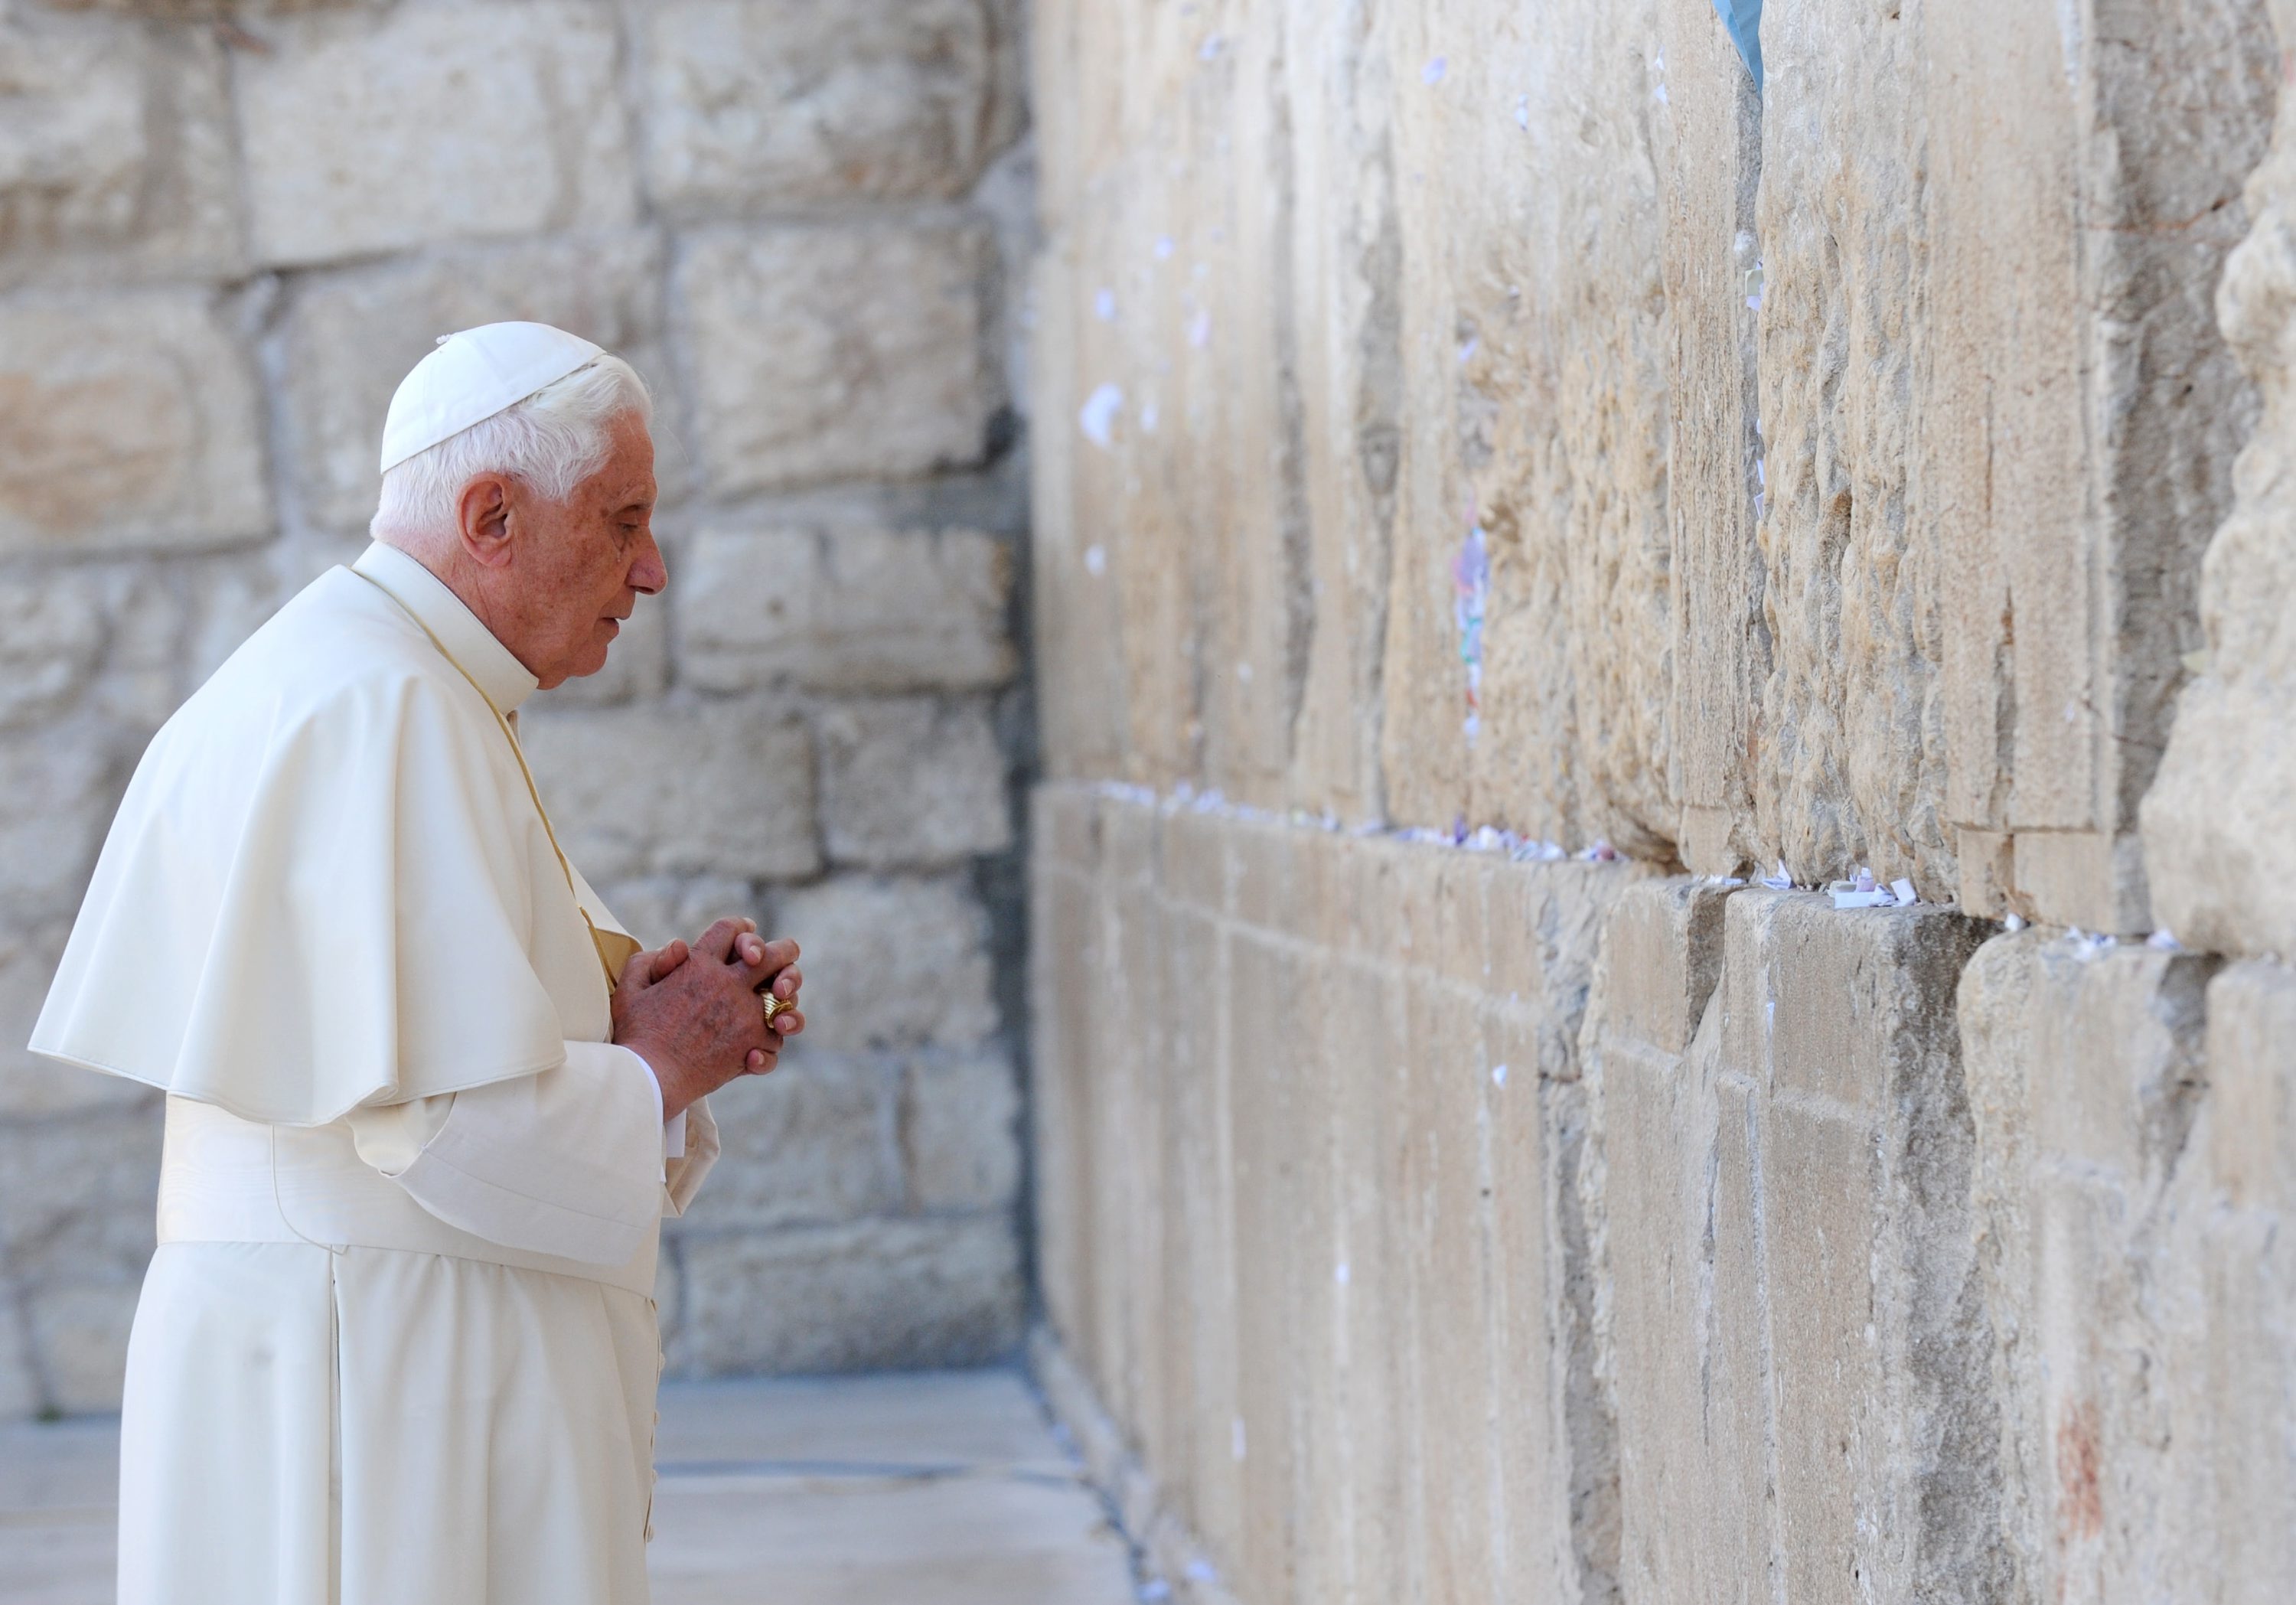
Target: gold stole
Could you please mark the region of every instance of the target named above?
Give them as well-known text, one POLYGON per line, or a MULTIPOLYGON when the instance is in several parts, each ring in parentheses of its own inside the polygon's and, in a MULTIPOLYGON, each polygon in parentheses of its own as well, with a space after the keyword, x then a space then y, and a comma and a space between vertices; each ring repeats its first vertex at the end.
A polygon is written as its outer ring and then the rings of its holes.
POLYGON ((564 876, 570 895, 585 923, 603 968, 610 1003, 627 962, 644 949, 639 942, 623 932, 599 929, 581 904, 570 863, 560 847, 512 723, 430 626, 385 585, 356 569, 347 569, 373 585, 413 620, 446 660, 465 679, 489 710, 512 751, 536 810, 564 876))

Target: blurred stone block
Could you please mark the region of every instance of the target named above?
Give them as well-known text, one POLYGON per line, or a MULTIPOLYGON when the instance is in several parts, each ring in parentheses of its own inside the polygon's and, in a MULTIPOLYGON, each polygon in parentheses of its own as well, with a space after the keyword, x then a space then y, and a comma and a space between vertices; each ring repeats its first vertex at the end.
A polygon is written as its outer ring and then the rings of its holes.
POLYGON ((282 21, 267 31, 270 52, 241 53, 234 74, 255 257, 266 266, 301 266, 454 240, 613 226, 631 222, 636 209, 628 133, 617 84, 618 45, 613 14, 600 6, 542 0, 536 4, 404 7, 378 17, 318 17, 282 21))
POLYGON ((680 1373, 791 1372, 977 1364, 1009 1356, 1021 1341, 1024 1298, 1018 1244, 1010 1219, 1002 1213, 980 1216, 876 1219, 774 1232, 690 1237, 683 1243, 688 1335, 672 1363, 680 1373))
POLYGON ((764 1079, 736 1082, 712 1097, 724 1145, 718 1166, 675 1231, 685 1232, 837 1223, 900 1208, 903 1190, 892 1140, 893 1074, 874 1060, 818 1051, 808 1038, 785 1049, 780 1067, 764 1079))
POLYGON ((989 423, 1002 399, 1000 378, 985 348, 991 240, 978 225, 785 226, 750 233, 709 233, 688 242, 673 276, 685 362, 693 377, 697 444, 709 484, 722 494, 854 478, 902 477, 980 462, 988 449, 989 423))
POLYGON ((984 700, 969 699, 942 704, 922 698, 842 704, 820 717, 823 823, 832 861, 880 868, 942 864, 975 855, 1000 851, 1013 841, 1005 784, 1006 763, 984 700))
POLYGON ((108 296, 32 295, 0 304, 0 556, 202 551, 248 542, 269 533, 273 515, 265 477, 261 405, 248 356, 217 320, 204 291, 153 290, 108 296))
POLYGON ((987 1037, 998 1023, 991 997, 987 914, 960 876, 910 880, 841 876, 790 890, 779 897, 775 932, 799 940, 808 1028, 802 1043, 806 1052, 908 1047, 927 1044, 968 1048, 987 1037))
POLYGON ((979 1054, 914 1056, 903 1068, 898 1117, 899 1139, 911 1208, 928 1210, 1007 1209, 1017 1200, 1021 1178, 1021 1091, 1015 1069, 1004 1052, 993 1051, 979 1054))
POLYGON ((1010 681, 1019 659, 1005 626, 1013 561, 1005 542, 970 530, 738 528, 711 526, 695 536, 676 584, 682 672, 690 682, 709 690, 739 690, 785 682, 832 692, 989 688, 1010 681))
POLYGON ((992 132, 996 47, 988 11, 978 0, 685 0, 649 7, 646 13, 647 185, 654 203, 682 215, 725 217, 795 202, 946 197, 962 192, 980 172, 992 132))
POLYGON ((214 40, 195 35, 156 37, 131 28, 36 28, 20 17, 0 19, 0 284, 37 277, 75 282, 240 271, 242 261, 224 52, 214 40))
POLYGON ((814 822, 814 780, 810 744, 803 725, 767 703, 715 700, 699 706, 556 709, 521 722, 521 738, 566 855, 594 881, 651 874, 715 872, 751 879, 801 877, 819 864, 814 822))
POLYGON ((619 233, 507 247, 447 250, 413 260, 314 275, 296 285, 286 322, 286 414, 294 470, 310 515, 332 528, 364 528, 375 511, 381 428, 390 398, 406 374, 444 335, 486 323, 512 320, 550 323, 602 345, 660 384, 668 365, 660 348, 660 242, 650 233, 619 233))

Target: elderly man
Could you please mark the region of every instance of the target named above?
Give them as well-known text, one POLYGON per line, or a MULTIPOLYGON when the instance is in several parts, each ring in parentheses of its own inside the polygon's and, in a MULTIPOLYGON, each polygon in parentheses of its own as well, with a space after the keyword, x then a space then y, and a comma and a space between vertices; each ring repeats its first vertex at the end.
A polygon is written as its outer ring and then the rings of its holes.
POLYGON ((727 919, 687 945, 641 952, 561 851, 517 741, 517 708, 531 692, 602 668, 622 619, 668 579, 650 525, 655 495, 647 392, 626 364, 557 329, 506 323, 453 335, 414 369, 390 405, 374 544, 355 565, 322 576, 256 633, 154 738, 122 803, 31 1046, 168 1093, 158 1236, 129 1348, 122 1442, 119 1597, 124 1605, 620 1605, 644 1600, 658 1344, 652 1294, 660 1217, 684 1208, 718 1150, 704 1095, 738 1076, 767 1072, 800 1016, 795 947, 727 919))

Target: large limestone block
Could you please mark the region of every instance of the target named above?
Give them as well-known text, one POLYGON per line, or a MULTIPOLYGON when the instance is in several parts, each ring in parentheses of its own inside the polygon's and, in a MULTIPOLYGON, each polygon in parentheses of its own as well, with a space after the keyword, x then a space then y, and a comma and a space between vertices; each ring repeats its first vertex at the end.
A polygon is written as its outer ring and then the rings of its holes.
MULTIPOLYGON (((706 1187, 674 1229, 683 1233, 839 1223, 897 1209, 902 1199, 900 1175, 890 1135, 893 1078, 888 1068, 870 1059, 819 1051, 809 1035, 784 1051, 780 1067, 760 1083, 737 1083, 712 1099, 724 1150, 706 1187)), ((813 1006, 810 983, 807 998, 809 1019, 813 1006)))
POLYGON ((1687 868, 1726 875, 1760 853, 1746 756, 1771 664, 1762 606, 1764 568, 1755 528, 1764 508, 1756 356, 1760 250, 1756 238, 1756 187, 1762 172, 1762 100, 1710 4, 1669 0, 1659 8, 1664 67, 1652 69, 1665 96, 1653 118, 1662 202, 1665 299, 1675 350, 1668 395, 1667 492, 1677 661, 1669 784, 1683 804, 1679 854, 1687 868))
POLYGON ((540 0, 527 4, 409 5, 379 15, 299 19, 274 25, 269 52, 238 55, 234 78, 255 257, 266 265, 299 266, 458 239, 504 237, 572 228, 615 227, 633 220, 636 202, 629 132, 618 90, 618 45, 612 13, 596 5, 540 0))
POLYGON ((1980 914, 2013 911, 2096 929, 2140 931, 2150 923, 2147 869, 2135 841, 2137 802, 2152 781, 2194 648, 2201 549, 2233 500, 2232 461, 2254 416, 2254 396, 2216 326, 2209 298, 2245 222, 2239 185, 2263 150, 2276 63, 2263 8, 2209 0, 2073 22, 2038 7, 2005 14, 1957 0, 1929 11, 1923 24, 1931 134, 1930 306, 1927 364, 1917 388, 1924 435, 1922 502, 1940 538, 1942 728, 1948 765, 1947 821, 1966 837, 1961 901, 1980 914))
POLYGON ((980 0, 681 0, 648 8, 644 38, 648 191, 657 205, 681 215, 714 217, 807 202, 951 197, 966 189, 1013 123, 1013 87, 1000 81, 999 11, 980 0))
POLYGON ((2210 1325, 2199 1238, 2210 1216, 2205 1104, 2210 1099, 2203 996, 2216 962, 2127 947, 2098 954, 2085 945, 2030 932, 1987 943, 1966 970, 1959 1005, 1979 1158, 1972 1184, 2001 1414, 2005 1535, 2028 1598, 2112 1598, 2147 1592, 2155 1577, 2209 1576, 2231 1534, 2218 1528, 2210 1421, 2192 1356, 2207 1349, 2210 1325))
POLYGON ((1009 1209, 1018 1199, 1021 1167, 1020 1123, 1022 1113, 1018 1078, 1008 1054, 994 1051, 949 1057, 920 1054, 903 1067, 898 1118, 900 1144, 911 1207, 926 1210, 1009 1209))
POLYGON ((1007 544, 972 530, 752 528, 712 525, 695 536, 677 578, 681 665, 686 679, 708 690, 737 690, 785 682, 819 690, 850 692, 988 689, 1010 681, 1018 662, 1006 625, 1013 557, 1007 544))
POLYGON ((962 877, 928 879, 840 876, 787 892, 777 900, 776 930, 799 941, 806 980, 807 1048, 830 1051, 933 1045, 969 1049, 995 1030, 998 1018, 991 998, 987 913, 962 877))
POLYGON ((941 703, 922 698, 843 704, 822 714, 818 726, 823 764, 822 818, 831 860, 877 869, 938 865, 1005 848, 1013 840, 1004 758, 985 701, 971 699, 941 703))
MULTIPOLYGON (((296 285, 286 320, 285 410, 297 476, 309 514, 332 528, 363 528, 375 510, 381 429, 391 396, 407 373, 444 335, 481 323, 509 320, 547 322, 590 340, 629 361, 657 384, 666 376, 667 362, 660 347, 660 285, 661 247, 650 233, 617 233, 539 244, 448 250, 416 259, 312 276, 296 285)), ((658 454, 658 471, 674 480, 675 454, 658 454)))
POLYGON ((521 721, 521 737, 540 791, 567 856, 594 881, 646 874, 712 872, 748 879, 803 878, 818 866, 812 746, 804 725, 773 704, 730 700, 684 706, 549 710, 521 721))
POLYGON ((150 35, 131 28, 44 28, 20 15, 0 22, 0 284, 34 278, 74 281, 233 272, 241 258, 224 52, 217 41, 194 34, 150 35))
POLYGON ((1725 916, 1720 1066, 1753 1093, 1759 1171, 1757 1223, 1769 1347, 1771 1428, 1779 1467, 1774 1530, 1792 1592, 1824 1595, 1854 1571, 1886 1598, 1993 1599, 2003 1576, 1997 1403, 1987 1383, 1993 1342, 1978 1295, 1969 1192, 1974 1150, 1953 1004, 1962 965, 1988 929, 1942 907, 1836 912, 1824 897, 1747 889, 1732 895, 1725 916))
POLYGON ((1867 862, 1884 881, 1907 876, 1931 899, 1953 894, 1956 863, 1939 812, 1945 770, 1933 670, 1941 648, 1936 552, 1910 479, 1922 210, 1923 123, 1918 47, 1922 20, 1874 6, 1833 10, 1780 8, 1764 17, 1759 199, 1743 293, 1759 307, 1758 472, 1763 511, 1758 531, 1771 672, 1759 685, 1759 738, 1747 753, 1762 844, 1775 843, 1798 880, 1821 882, 1867 862))
POLYGON ((0 731, 29 726, 61 711, 84 689, 94 670, 104 643, 106 621, 99 591, 71 576, 50 574, 36 579, 0 582, 0 615, 12 620, 12 628, 0 643, 0 731))
POLYGON ((687 1331, 673 1365, 684 1375, 761 1372, 794 1372, 976 1365, 1009 1358, 1021 1339, 1025 1302, 1017 1232, 1009 1214, 874 1220, 774 1232, 689 1237, 682 1244, 687 1331))
POLYGON ((2143 804, 2143 841, 2157 918, 2190 945, 2239 954, 2296 954, 2296 835, 2287 829, 2288 799, 2296 785, 2296 557, 2286 533, 2295 495, 2285 471, 2296 420, 2291 389, 2296 372, 2296 257, 2287 232, 2296 204, 2296 130, 2283 117, 2269 155, 2248 184, 2247 209, 2256 225, 2226 263, 2220 301, 2226 337, 2262 397, 2263 413, 2238 461, 2235 502, 2207 551, 2199 600, 2207 647, 2200 672, 2182 696, 2157 782, 2143 804))
POLYGON ((693 376, 696 442, 711 487, 726 494, 858 477, 906 477, 980 461, 989 446, 989 422, 1003 400, 998 372, 986 352, 990 236, 977 225, 792 225, 750 233, 707 233, 686 244, 673 276, 685 365, 693 376))
POLYGON ((268 532, 273 516, 265 476, 260 403, 248 356, 200 291, 156 290, 106 296, 28 295, 0 303, 0 555, 64 556, 132 551, 192 552, 243 544, 268 532))
POLYGON ((2209 987, 2207 1046, 2210 1101, 2215 1103, 2195 1133, 2226 1211, 2189 1214, 2204 1227, 2199 1241, 2206 1311, 2205 1364, 2194 1369, 2194 1415, 2210 1423, 2200 1447, 2186 1460, 2197 1495, 2214 1508, 2220 1544, 2223 1599, 2259 1605, 2284 1593, 2296 1568, 2296 1479, 2285 1447, 2296 1429, 2289 1400, 2296 1397, 2296 1267, 2290 1216, 2296 1202, 2287 1156, 2296 1140, 2296 1083, 2286 1046, 2296 1031, 2296 975, 2283 964, 2250 961, 2228 967, 2209 987))

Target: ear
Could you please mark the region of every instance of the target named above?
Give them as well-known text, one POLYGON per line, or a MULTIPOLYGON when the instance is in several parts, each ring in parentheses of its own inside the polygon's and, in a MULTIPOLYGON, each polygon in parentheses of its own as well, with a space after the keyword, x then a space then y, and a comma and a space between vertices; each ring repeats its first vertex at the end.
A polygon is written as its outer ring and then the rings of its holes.
POLYGON ((511 556, 511 484, 504 478, 490 475, 475 478, 463 487, 457 504, 458 531, 463 547, 471 559, 487 568, 499 568, 508 563, 511 556))

